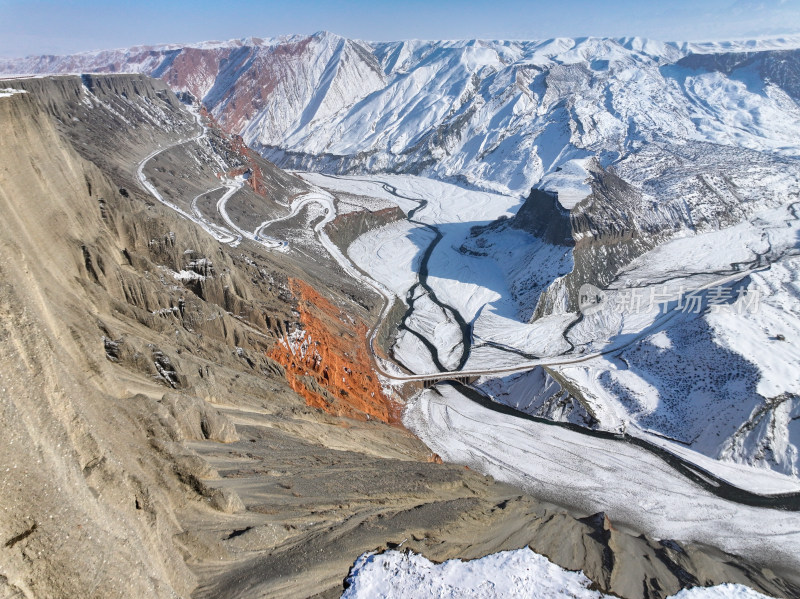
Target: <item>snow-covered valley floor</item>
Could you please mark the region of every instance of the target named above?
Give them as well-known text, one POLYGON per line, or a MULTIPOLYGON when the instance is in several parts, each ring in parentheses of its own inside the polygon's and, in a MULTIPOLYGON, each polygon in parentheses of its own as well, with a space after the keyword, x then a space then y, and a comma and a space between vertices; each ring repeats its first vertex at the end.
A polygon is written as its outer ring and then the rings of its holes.
POLYGON ((605 511, 615 527, 643 531, 656 538, 701 542, 753 559, 782 564, 790 570, 800 569, 800 513, 746 506, 721 499, 688 480, 651 453, 629 444, 597 438, 558 427, 545 425, 498 413, 478 405, 448 386, 441 386, 435 390, 425 390, 408 408, 404 423, 446 461, 464 464, 525 489, 541 499, 590 513, 605 511))
MULTIPOLYGON (((607 293, 612 297, 629 293, 630 280, 647 290, 667 279, 706 298, 718 281, 770 287, 775 308, 758 316, 745 312, 661 315, 658 308, 623 315, 610 309, 588 317, 569 329, 577 314, 554 314, 530 324, 521 320, 509 286, 508 263, 519 259, 519 246, 534 239, 507 239, 507 246, 489 256, 474 256, 459 250, 473 227, 513 215, 523 199, 467 189, 418 177, 394 175, 343 177, 304 173, 304 179, 325 189, 396 204, 411 217, 362 234, 347 250, 348 257, 365 273, 401 299, 413 299, 414 309, 406 324, 418 334, 401 331, 393 348, 397 361, 417 374, 439 371, 429 347, 418 340, 422 335, 434 346, 440 364, 453 369, 462 339, 450 313, 420 296, 419 273, 425 250, 442 234, 427 258, 427 283, 439 302, 453 308, 470 327, 470 355, 463 369, 499 369, 540 359, 572 361, 611 349, 621 339, 618 352, 552 368, 584 390, 597 409, 601 427, 635 434, 743 489, 759 494, 800 492, 800 480, 764 466, 718 454, 705 433, 706 442, 695 446, 662 435, 634 419, 635 413, 610 392, 607 378, 626 374, 616 356, 643 343, 661 344, 663 353, 675 329, 690 337, 693 323, 702 322, 721 331, 707 341, 713 346, 726 330, 740 326, 730 318, 755 319, 752 330, 774 330, 763 319, 780 312, 783 332, 792 335, 797 319, 788 296, 796 271, 792 250, 799 225, 787 207, 770 208, 738 226, 710 234, 676 239, 634 262, 607 293), (766 273, 754 271, 746 280, 748 265, 763 266, 767 250, 777 266, 766 273)), ((651 452, 623 442, 607 440, 498 413, 475 404, 447 385, 421 393, 407 410, 406 424, 444 459, 469 466, 527 489, 538 497, 590 513, 605 511, 616 524, 660 537, 707 543, 739 555, 800 568, 800 514, 750 506, 722 499, 691 481, 651 452)), ((796 373, 792 349, 779 361, 756 359, 758 340, 747 343, 740 336, 733 345, 757 363, 752 373, 756 379, 772 365, 783 375, 796 373)), ((513 388, 498 374, 499 386, 488 375, 481 380, 482 390, 513 406, 513 388)), ((730 436, 730 423, 746 421, 754 404, 744 402, 717 430, 730 436)), ((699 402, 693 420, 715 422, 716 414, 699 402)), ((561 258, 551 256, 543 261, 541 277, 550 281, 561 274, 545 271, 561 258)), ((662 399, 642 386, 644 400, 658 404, 662 399)))
MULTIPOLYGON (((700 235, 677 238, 636 259, 606 291, 606 307, 577 321, 579 313, 557 312, 530 323, 521 318, 509 284, 514 266, 525 258, 522 248, 544 244, 523 231, 508 229, 497 235, 493 252, 485 256, 462 251, 472 228, 514 214, 522 199, 471 190, 418 177, 393 175, 344 177, 307 173, 305 179, 327 189, 399 205, 412 218, 396 221, 359 236, 346 252, 361 270, 412 308, 393 346, 395 360, 416 374, 453 370, 484 373, 480 389, 498 401, 518 407, 518 394, 531 392, 516 382, 527 375, 509 375, 500 371, 544 364, 580 390, 600 429, 633 433, 671 446, 670 450, 688 459, 699 451, 698 461, 708 456, 706 469, 757 493, 800 490, 796 451, 787 435, 770 434, 769 421, 790 422, 799 403, 787 395, 797 386, 800 320, 794 306, 799 266, 795 246, 800 230, 794 204, 765 208, 738 225, 700 235), (704 310, 669 310, 647 300, 667 291, 695 297, 704 310), (706 361, 694 378, 687 376, 686 367, 696 358, 706 361), (618 310, 635 293, 641 301, 640 310, 618 310), (773 400, 780 410, 763 411, 764 397, 789 398, 773 400), (767 443, 773 462, 759 461, 756 455, 767 443), (746 467, 740 476, 732 462, 761 468, 759 477, 746 467), (706 310, 717 294, 730 297, 712 310, 706 310), (424 259, 427 293, 418 283, 424 259), (752 304, 731 303, 739 294, 752 304), (765 343, 774 345, 773 353, 762 352, 765 343), (747 422, 763 425, 741 429, 747 422), (664 372, 676 379, 671 383, 664 378, 664 372), (670 396, 680 392, 688 400, 670 396)), ((563 259, 549 250, 536 252, 534 264, 525 266, 544 282, 553 281, 564 271, 563 259)))

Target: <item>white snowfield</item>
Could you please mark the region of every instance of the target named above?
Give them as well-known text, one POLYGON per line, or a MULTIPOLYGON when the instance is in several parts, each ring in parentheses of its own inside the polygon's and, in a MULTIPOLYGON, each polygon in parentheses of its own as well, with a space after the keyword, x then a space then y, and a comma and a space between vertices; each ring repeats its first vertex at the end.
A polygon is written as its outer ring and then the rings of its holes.
MULTIPOLYGON (((612 597, 588 588, 592 582, 581 573, 564 570, 527 548, 493 554, 473 561, 449 560, 440 564, 433 563, 422 556, 411 552, 389 551, 380 554, 368 553, 358 557, 347 581, 349 586, 342 595, 342 599, 487 599, 603 599, 612 597)), ((686 589, 668 599, 769 599, 764 595, 742 585, 727 584, 714 587, 686 589)))
MULTIPOLYGON (((635 283, 646 297, 667 279, 672 287, 694 290, 706 299, 713 290, 751 276, 748 290, 763 296, 759 311, 747 312, 728 307, 706 314, 660 313, 658 305, 631 313, 603 310, 587 316, 563 336, 578 314, 556 313, 529 323, 521 322, 511 286, 522 274, 508 266, 522 264, 547 282, 572 267, 548 245, 521 231, 506 231, 494 238, 487 256, 475 256, 459 251, 473 224, 484 224, 513 211, 518 200, 409 176, 339 177, 305 174, 305 178, 329 189, 364 196, 375 194, 387 200, 397 198, 382 187, 387 183, 396 188, 402 203, 408 198, 424 199, 429 203, 413 219, 437 226, 443 236, 428 260, 428 282, 440 301, 452 306, 471 325, 470 356, 461 374, 482 374, 482 388, 499 401, 519 407, 533 390, 520 386, 512 374, 545 364, 579 388, 602 429, 633 433, 703 466, 729 482, 757 493, 799 491, 796 420, 800 403, 790 395, 780 401, 763 399, 793 392, 800 384, 800 349, 797 343, 776 340, 778 334, 789 340, 800 340, 800 319, 794 306, 798 260, 788 255, 763 272, 745 268, 731 274, 731 262, 747 263, 766 251, 791 252, 800 234, 800 223, 786 204, 758 211, 739 225, 670 241, 634 261, 606 294, 612 299, 631 292, 627 285, 635 283), (521 260, 521 248, 536 252, 527 261, 521 260), (764 343, 771 343, 775 352, 763 352, 764 343)), ((349 257, 365 274, 403 300, 418 280, 421 255, 433 240, 433 231, 413 222, 398 221, 362 235, 348 249, 349 257)), ((428 348, 412 331, 420 334, 436 347, 439 363, 453 370, 464 345, 450 314, 420 295, 417 287, 415 310, 406 322, 411 331, 401 330, 393 349, 398 362, 419 375, 439 371, 428 348)), ((414 376, 383 372, 391 378, 419 378, 414 376)))
MULTIPOLYGON (((447 385, 420 393, 409 405, 403 423, 446 461, 465 465, 527 490, 535 496, 559 505, 570 505, 586 513, 605 512, 614 525, 647 532, 655 538, 705 543, 731 553, 785 565, 790 570, 800 569, 800 513, 747 506, 721 499, 695 484, 652 453, 629 443, 599 438, 562 428, 524 420, 487 409, 466 398, 447 385)), ((739 471, 735 483, 747 475, 739 471)))
POLYGON ((422 247, 431 243, 434 239, 434 235, 430 230, 405 220, 399 220, 365 233, 357 238, 347 249, 347 254, 355 263, 372 277, 380 280, 399 297, 404 297, 410 288, 416 283, 422 247), (389 263, 394 263, 395 269, 389 269, 385 267, 389 263))

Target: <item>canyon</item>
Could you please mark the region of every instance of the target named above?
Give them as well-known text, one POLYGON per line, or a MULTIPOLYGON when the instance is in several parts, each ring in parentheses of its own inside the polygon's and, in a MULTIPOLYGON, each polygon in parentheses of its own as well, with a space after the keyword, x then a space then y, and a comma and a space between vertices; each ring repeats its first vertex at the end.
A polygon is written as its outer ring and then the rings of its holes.
POLYGON ((686 587, 736 582, 782 598, 798 595, 798 340, 797 302, 799 52, 789 41, 771 47, 663 44, 639 39, 367 43, 324 34, 0 61, 7 94, 0 96, 3 290, 4 456, 8 471, 0 492, 6 507, 0 590, 13 596, 194 596, 340 596, 349 568, 363 552, 401 547, 434 559, 475 558, 526 545, 565 569, 582 570, 596 589, 625 597, 667 597, 686 587), (637 290, 651 299, 668 282, 681 290, 637 311, 616 309, 637 290), (761 310, 721 309, 748 295, 762 297, 761 310), (581 297, 588 284, 603 298, 589 311, 581 297), (695 313, 678 309, 691 294, 709 308, 695 313))

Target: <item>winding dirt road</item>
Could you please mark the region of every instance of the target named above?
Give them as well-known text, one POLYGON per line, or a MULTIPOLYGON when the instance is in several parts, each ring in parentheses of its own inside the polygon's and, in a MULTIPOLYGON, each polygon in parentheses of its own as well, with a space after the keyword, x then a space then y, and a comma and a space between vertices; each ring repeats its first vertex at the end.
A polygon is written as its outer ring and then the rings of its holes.
MULTIPOLYGON (((380 328, 388 317, 396 297, 389 289, 356 267, 332 241, 325 231, 325 227, 336 217, 335 198, 328 192, 317 188, 297 198, 292 204, 289 214, 263 222, 252 232, 245 231, 235 224, 226 212, 226 203, 244 184, 243 180, 226 180, 222 185, 199 194, 191 202, 193 215, 164 198, 143 172, 148 162, 163 152, 186 143, 200 143, 208 134, 197 113, 194 114, 203 131, 195 137, 183 140, 152 152, 137 165, 136 174, 143 188, 159 201, 182 216, 196 223, 220 242, 235 246, 245 238, 271 250, 288 251, 290 242, 269 237, 265 232, 271 225, 295 217, 305 206, 317 202, 325 209, 325 216, 314 227, 318 240, 347 274, 363 283, 382 297, 383 305, 380 316, 369 332, 368 344, 376 372, 388 379, 405 382, 436 382, 450 381, 456 384, 464 377, 495 376, 527 371, 539 366, 557 366, 581 363, 625 348, 663 326, 680 312, 673 310, 659 317, 649 326, 623 343, 607 347, 601 351, 568 358, 563 356, 526 361, 510 367, 451 371, 418 375, 401 373, 387 370, 375 350, 376 337, 380 328), (201 214, 195 203, 201 196, 227 187, 227 191, 216 203, 217 210, 232 231, 209 222, 201 214)), ((741 489, 671 452, 637 437, 603 431, 596 431, 568 424, 539 419, 504 405, 494 403, 471 388, 461 386, 461 394, 471 400, 495 411, 552 426, 560 426, 585 435, 636 445, 654 454, 689 479, 721 498, 746 505, 800 511, 800 493, 763 496, 741 489)), ((727 275, 697 289, 702 290, 739 281, 750 274, 767 267, 759 265, 727 275)), ((398 195, 396 188, 390 184, 372 180, 383 184, 386 190, 398 195)), ((425 206, 425 200, 415 199, 421 204, 409 216, 425 206)))

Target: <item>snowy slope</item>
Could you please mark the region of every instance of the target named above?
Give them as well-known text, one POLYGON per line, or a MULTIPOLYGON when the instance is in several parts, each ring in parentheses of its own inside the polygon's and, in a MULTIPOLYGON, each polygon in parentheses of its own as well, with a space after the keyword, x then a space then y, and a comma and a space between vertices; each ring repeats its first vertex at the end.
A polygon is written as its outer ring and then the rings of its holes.
MULTIPOLYGON (((444 460, 465 465, 526 490, 543 500, 572 507, 586 513, 601 509, 616 525, 646 531, 651 537, 703 543, 756 560, 776 560, 796 572, 800 558, 800 517, 797 512, 747 506, 721 498, 691 481, 654 454, 631 444, 525 420, 488 409, 468 399, 449 386, 442 386, 436 391, 426 390, 415 398, 406 413, 404 423, 444 460)), ((752 479, 746 470, 737 469, 733 480, 743 488, 759 489, 762 477, 756 472, 752 479)))
POLYGON ((574 357, 619 347, 619 352, 580 364, 553 368, 560 381, 580 391, 556 401, 532 382, 547 377, 502 377, 482 382, 494 397, 543 415, 656 436, 701 454, 798 476, 798 373, 797 262, 790 257, 798 238, 793 204, 800 196, 800 38, 681 44, 642 39, 561 38, 541 41, 449 41, 361 42, 322 32, 316 35, 117 50, 63 57, 38 57, 0 62, 0 72, 131 71, 150 73, 202 100, 221 124, 282 165, 331 173, 357 174, 362 180, 318 179, 326 188, 351 188, 414 211, 416 198, 430 202, 413 223, 395 223, 357 239, 347 253, 359 267, 414 307, 393 350, 402 363, 416 373, 455 368, 469 350, 465 368, 489 369, 568 354, 574 357), (580 285, 591 283, 619 296, 625 285, 641 284, 644 293, 652 293, 664 279, 695 288, 756 261, 773 269, 745 281, 769 297, 757 314, 704 314, 698 318, 674 318, 662 328, 653 311, 622 315, 605 311, 577 322, 580 285), (559 210, 533 212, 540 218, 565 219, 569 240, 562 243, 542 236, 542 227, 488 226, 493 220, 514 215, 532 186, 556 193, 559 210), (429 258, 428 291, 411 297, 424 251, 434 240, 431 224, 443 235, 429 258), (401 187, 406 199, 387 192, 382 181, 401 187), (460 334, 457 315, 469 326, 468 335, 460 334))
MULTIPOLYGON (((434 233, 420 223, 436 226, 442 235, 427 263, 427 281, 439 301, 457 311, 470 326, 467 370, 486 372, 480 386, 496 400, 543 417, 647 437, 695 461, 720 459, 747 466, 739 474, 703 461, 704 466, 737 484, 752 476, 751 465, 765 470, 751 489, 768 494, 789 484, 780 474, 797 477, 800 433, 796 426, 800 383, 800 318, 795 308, 799 262, 793 255, 800 228, 791 203, 760 209, 739 224, 704 231, 695 218, 695 231, 659 245, 628 264, 606 291, 610 307, 579 319, 579 312, 556 313, 525 322, 532 309, 524 300, 572 269, 571 248, 551 244, 511 225, 517 217, 485 226, 485 218, 501 218, 515 209, 513 199, 414 177, 390 175, 335 178, 316 174, 308 178, 331 190, 398 201, 407 213, 416 205, 406 198, 424 198, 428 204, 414 215, 417 222, 398 221, 360 236, 347 251, 353 262, 403 300, 418 281, 423 252, 434 242, 434 233), (750 284, 741 290, 762 297, 758 311, 708 308, 710 290, 701 291, 703 312, 660 315, 660 305, 648 306, 647 299, 683 289, 684 295, 722 279, 743 279, 735 270, 760 261, 771 269, 750 274, 750 284), (529 374, 491 376, 491 370, 537 362, 547 360, 551 375, 537 368, 529 374), (631 295, 630 284, 635 284, 641 310, 618 310, 616 303, 631 295), (389 194, 380 183, 389 182, 401 196, 389 194), (585 356, 617 349, 586 361, 585 356)), ((438 307, 416 289, 413 308, 392 349, 395 359, 415 373, 434 373, 440 367, 455 369, 465 346, 450 312, 438 307), (422 336, 436 348, 435 356, 418 337, 422 336)), ((779 191, 774 179, 760 177, 757 161, 731 179, 779 191)), ((796 192, 785 188, 786 199, 796 198, 796 192)), ((744 197, 745 183, 738 183, 740 197, 744 197)), ((739 293, 728 289, 732 301, 739 293)))
MULTIPOLYGON (((581 573, 564 570, 527 548, 502 552, 471 561, 450 560, 436 565, 418 554, 389 551, 379 554, 365 554, 358 558, 346 582, 348 586, 341 599, 404 599, 410 597, 418 599, 453 599, 467 597, 486 599, 514 598, 537 599, 604 599, 611 596, 589 589, 592 582, 581 573)), ((741 585, 726 584, 714 587, 683 590, 669 599, 767 599, 765 595, 741 585)))
POLYGON ((601 599, 609 596, 588 589, 592 582, 582 574, 562 569, 529 549, 525 548, 490 555, 473 561, 450 560, 438 565, 417 554, 390 551, 380 554, 365 554, 358 558, 347 580, 349 586, 341 599, 382 599, 414 597, 421 599, 452 599, 469 596, 482 598, 523 597, 534 599, 601 599))
POLYGON ((161 77, 177 90, 188 91, 202 100, 223 125, 272 158, 294 166, 342 172, 390 170, 460 180, 500 191, 525 192, 534 184, 562 192, 565 202, 574 205, 585 191, 585 158, 596 155, 605 167, 649 142, 699 141, 797 156, 800 125, 796 79, 800 42, 797 38, 724 43, 680 44, 641 39, 560 38, 542 41, 420 41, 366 43, 323 32, 310 36, 238 40, 183 46, 142 47, 61 57, 39 57, 0 61, 0 72, 135 71, 161 77))

